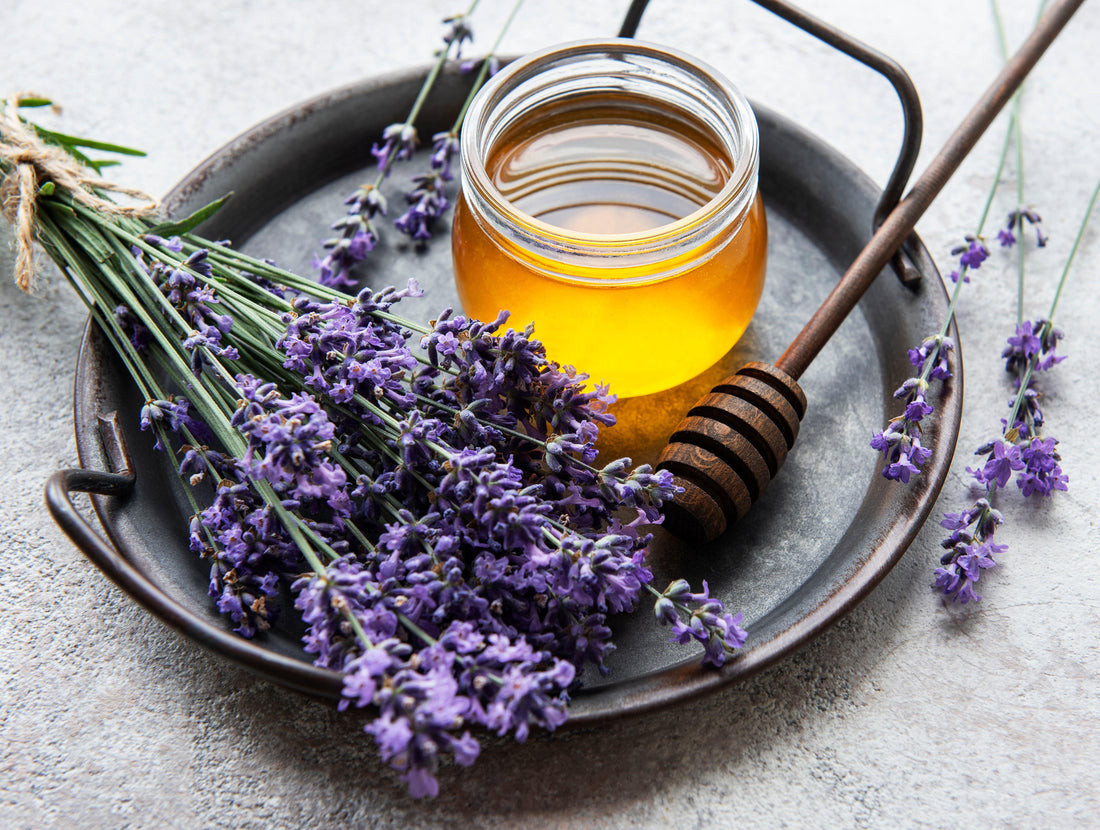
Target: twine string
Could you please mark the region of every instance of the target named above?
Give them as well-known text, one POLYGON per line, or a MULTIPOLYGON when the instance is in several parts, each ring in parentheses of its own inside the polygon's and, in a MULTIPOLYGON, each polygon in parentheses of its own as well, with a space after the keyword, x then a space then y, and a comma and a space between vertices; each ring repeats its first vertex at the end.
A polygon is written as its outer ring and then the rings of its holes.
POLYGON ((0 214, 14 226, 16 251, 15 282, 24 291, 31 291, 35 275, 33 258, 34 226, 40 183, 52 182, 81 204, 104 214, 125 217, 145 216, 155 212, 158 206, 155 200, 143 191, 104 180, 89 168, 81 164, 61 148, 47 143, 31 128, 20 120, 18 111, 21 101, 35 96, 25 93, 19 93, 9 98, 0 115, 0 179, 0 214), (133 206, 119 205, 95 191, 121 194, 144 202, 133 206))

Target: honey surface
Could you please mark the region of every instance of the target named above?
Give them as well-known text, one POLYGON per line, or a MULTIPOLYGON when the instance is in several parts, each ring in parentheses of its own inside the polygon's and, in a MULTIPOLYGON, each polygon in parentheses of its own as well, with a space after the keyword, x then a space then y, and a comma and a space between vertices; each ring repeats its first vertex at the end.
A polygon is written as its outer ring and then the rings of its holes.
MULTIPOLYGON (((650 266, 611 268, 556 261, 553 252, 531 252, 478 221, 461 196, 456 206, 453 243, 458 292, 467 315, 491 320, 502 307, 511 312, 510 326, 521 328, 532 319, 551 359, 575 366, 622 397, 666 389, 708 368, 735 343, 749 323, 762 291, 766 253, 766 227, 762 203, 757 197, 740 228, 728 229, 703 246, 650 266), (676 275, 655 279, 648 276, 671 271, 676 275)), ((622 106, 622 100, 592 97, 544 117, 522 121, 498 141, 485 167, 500 193, 521 212, 568 235, 641 234, 692 215, 722 191, 733 165, 715 140, 699 125, 652 109, 622 106)), ((615 257, 615 239, 603 239, 608 257, 615 257)))
POLYGON ((621 234, 645 231, 687 217, 719 193, 731 173, 730 162, 711 137, 689 123, 675 122, 657 111, 594 103, 589 107, 574 105, 550 116, 522 123, 503 138, 488 162, 487 169, 500 193, 520 210, 555 227, 587 234, 621 234))

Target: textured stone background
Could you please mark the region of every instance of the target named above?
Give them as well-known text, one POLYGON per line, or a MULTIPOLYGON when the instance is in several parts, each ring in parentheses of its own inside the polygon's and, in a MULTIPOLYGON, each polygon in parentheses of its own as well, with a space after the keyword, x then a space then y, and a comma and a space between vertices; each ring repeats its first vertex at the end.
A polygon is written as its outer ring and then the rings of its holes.
MULTIPOLYGON (((1086 240, 1060 310, 1069 359, 1045 384, 1049 434, 1059 436, 1072 490, 1049 504, 1030 505, 1008 494, 1002 540, 1012 545, 976 607, 946 608, 927 587, 941 529, 930 525, 882 585, 849 617, 802 652, 750 682, 675 711, 513 745, 489 744, 473 771, 444 770, 439 800, 413 804, 351 719, 239 672, 167 630, 103 578, 53 526, 42 505, 42 485, 53 470, 76 464, 70 409, 74 359, 84 316, 55 274, 46 273, 34 299, 0 279, 0 374, 4 400, 0 452, 0 822, 4 828, 234 827, 701 827, 1096 826, 1100 809, 1095 758, 1100 751, 1100 580, 1096 568, 1097 446, 1095 435, 1097 343, 1089 339, 1100 310, 1100 221, 1086 240)), ((166 2, 4 0, 0 90, 34 89, 66 104, 63 129, 148 148, 151 156, 122 166, 116 178, 161 193, 230 137, 300 99, 387 69, 424 63, 455 0, 411 3, 229 0, 166 2)), ((817 131, 881 182, 889 170, 901 123, 886 84, 746 2, 655 0, 640 34, 695 53, 732 77, 747 93, 817 131)), ((1094 75, 1100 7, 1094 2, 1081 11, 1032 77, 1025 103, 1028 198, 1044 214, 1052 245, 1032 261, 1031 314, 1043 314, 1100 164, 1100 90, 1094 75)), ((979 0, 814 0, 811 10, 900 60, 922 93, 927 126, 921 170, 993 75, 999 63, 988 4, 979 0)), ((997 259, 968 288, 960 314, 966 360, 966 411, 960 449, 938 512, 963 505, 969 451, 991 434, 1008 391, 997 355, 1015 304, 1008 260, 997 259)), ((998 134, 982 142, 918 227, 930 249, 946 264, 946 251, 976 222, 999 150, 998 134)), ((505 48, 517 52, 572 38, 613 34, 627 0, 531 1, 525 7, 505 48)), ((1012 2, 1006 17, 1012 43, 1021 40, 1034 14, 1032 2, 1012 2)), ((480 42, 485 47, 510 3, 482 0, 480 42)), ((0 231, 0 273, 11 273, 6 231, 0 231)), ((996 203, 1000 215, 1013 205, 1007 194, 996 203)))

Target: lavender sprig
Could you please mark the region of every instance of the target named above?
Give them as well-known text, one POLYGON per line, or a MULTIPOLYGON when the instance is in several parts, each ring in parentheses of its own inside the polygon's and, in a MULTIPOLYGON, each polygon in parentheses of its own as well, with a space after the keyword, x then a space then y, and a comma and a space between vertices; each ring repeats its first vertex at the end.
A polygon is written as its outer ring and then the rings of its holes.
POLYGON ((1037 372, 1048 371, 1066 358, 1054 352, 1063 335, 1052 322, 1064 285, 1100 191, 1099 181, 1092 194, 1057 287, 1047 319, 1019 323, 1002 355, 1017 391, 1010 403, 1010 415, 1002 421, 1001 436, 980 446, 975 454, 985 459, 983 463, 967 471, 984 492, 972 508, 958 513, 948 513, 940 524, 953 532, 942 544, 947 550, 935 572, 934 586, 951 600, 962 603, 982 599, 973 589, 982 572, 998 565, 993 555, 1005 552, 1009 547, 991 542, 995 528, 1003 523, 1003 516, 991 507, 994 494, 1014 480, 1023 498, 1052 496, 1054 492, 1068 490, 1068 476, 1063 472, 1056 439, 1042 436, 1045 420, 1039 405, 1039 394, 1032 384, 1037 372))
POLYGON ((672 625, 673 631, 672 642, 684 644, 694 640, 702 644, 705 651, 704 664, 719 667, 723 665, 728 657, 743 646, 748 634, 741 626, 742 617, 740 613, 733 615, 726 612, 723 603, 709 595, 709 588, 705 580, 701 592, 694 594, 686 580, 680 579, 673 582, 662 592, 658 593, 650 585, 646 587, 657 597, 654 608, 656 619, 661 625, 672 625))
MULTIPOLYGON (((905 399, 905 408, 902 414, 891 419, 886 428, 873 434, 869 445, 884 456, 883 477, 907 484, 912 477, 920 474, 922 466, 932 456, 932 448, 925 445, 922 422, 934 414, 935 408, 928 398, 933 381, 947 382, 951 376, 949 354, 956 346, 948 335, 963 285, 970 282, 969 271, 978 269, 990 254, 980 234, 989 213, 996 188, 996 183, 989 194, 975 234, 966 236, 962 244, 952 249, 951 254, 957 257, 957 265, 949 275, 954 285, 947 312, 939 332, 926 338, 918 347, 909 349, 908 358, 919 374, 906 380, 894 393, 894 398, 905 399)), ((995 182, 999 180, 1007 155, 1011 126, 1002 149, 995 182)))
POLYGON ((314 261, 321 283, 333 288, 353 287, 356 283, 349 273, 355 264, 364 260, 377 244, 379 237, 375 220, 377 216, 386 214, 386 202, 381 193, 381 187, 395 162, 412 159, 419 140, 415 124, 422 108, 447 60, 454 54, 460 54, 463 43, 472 40, 473 34, 468 20, 480 0, 473 0, 466 12, 445 19, 444 47, 435 52, 436 59, 424 81, 404 121, 391 124, 384 129, 381 141, 372 145, 371 152, 377 161, 378 173, 374 181, 364 185, 347 197, 345 214, 330 227, 340 235, 323 240, 322 248, 327 251, 325 256, 314 261))
POLYGON ((927 399, 934 381, 947 382, 951 376, 949 354, 956 346, 948 334, 960 297, 962 286, 970 282, 969 271, 978 269, 990 255, 982 234, 1006 161, 1014 120, 1006 132, 992 188, 989 193, 975 233, 966 235, 962 244, 951 249, 951 255, 957 257, 957 266, 948 274, 954 285, 946 315, 938 333, 925 338, 919 346, 909 350, 908 358, 919 374, 906 380, 894 393, 894 398, 904 398, 905 408, 902 414, 891 419, 886 428, 873 434, 869 445, 884 456, 883 477, 907 484, 912 477, 920 474, 922 466, 932 456, 932 448, 925 444, 922 422, 934 414, 935 406, 927 399))
POLYGON ((952 339, 942 334, 927 338, 919 347, 909 350, 909 359, 920 375, 907 379, 894 393, 894 398, 905 398, 905 409, 903 414, 892 419, 885 430, 875 433, 870 445, 885 456, 887 462, 882 471, 883 477, 907 483, 911 476, 919 474, 921 468, 931 455, 931 450, 922 445, 923 430, 920 423, 935 410, 926 399, 931 380, 944 381, 951 377, 947 354, 955 348, 952 339))
MULTIPOLYGON (((903 415, 894 417, 884 430, 873 433, 870 446, 884 455, 886 463, 881 471, 884 477, 906 483, 919 472, 924 460, 931 456, 931 448, 920 442, 923 437, 921 422, 934 414, 934 405, 927 400, 932 380, 947 381, 950 375, 946 353, 953 350, 955 344, 947 335, 956 312, 963 284, 970 282, 969 271, 978 269, 990 254, 982 234, 1005 168, 1010 147, 1015 136, 1019 174, 1018 203, 1023 205, 1022 176, 1023 167, 1020 114, 1021 87, 1015 95, 993 180, 974 233, 966 235, 962 244, 951 249, 951 255, 957 258, 957 266, 948 274, 954 285, 945 317, 938 333, 925 339, 918 349, 909 351, 910 360, 919 370, 919 375, 906 381, 894 394, 905 399, 906 408, 903 415)), ((1018 221, 1039 222, 1038 214, 1028 208, 1019 208, 1009 216, 1009 228, 999 231, 998 240, 1003 247, 1015 243, 1015 237, 1010 232, 1018 221)), ((992 8, 1000 43, 1002 59, 1007 60, 1007 46, 997 0, 993 0, 992 8)), ((1018 320, 1022 322, 1023 272, 1023 251, 1019 248, 1019 281, 1018 320)), ((1040 232, 1038 236, 1044 246, 1047 239, 1040 232)))
MULTIPOLYGON (((424 244, 431 236, 431 230, 435 220, 442 216, 451 204, 445 192, 445 183, 452 180, 451 164, 459 149, 459 133, 470 105, 474 97, 486 80, 498 70, 499 64, 496 54, 502 40, 522 5, 524 0, 516 0, 510 13, 488 53, 481 60, 477 75, 458 115, 449 131, 435 134, 430 159, 430 171, 413 179, 413 188, 404 195, 409 208, 394 223, 396 228, 419 244, 424 244)), ((462 64, 462 71, 472 71, 473 65, 467 62, 462 64)))
POLYGON ((431 171, 414 179, 415 188, 405 195, 410 207, 394 222, 395 227, 404 234, 419 242, 423 242, 431 238, 431 227, 435 220, 442 216, 450 205, 443 186, 445 180, 442 172, 431 171))
POLYGON ((988 498, 978 498, 973 507, 958 513, 947 513, 940 525, 952 532, 941 544, 947 551, 941 559, 941 567, 936 568, 934 586, 950 599, 962 604, 982 599, 975 592, 973 587, 978 581, 982 572, 997 565, 994 555, 1007 550, 1007 545, 997 544, 991 541, 997 526, 1003 523, 1003 516, 991 507, 988 498))
MULTIPOLYGON (((445 19, 444 47, 436 52, 436 59, 404 121, 390 125, 384 130, 381 142, 374 144, 371 149, 379 171, 374 181, 363 186, 346 198, 347 213, 331 226, 340 235, 321 242, 327 254, 313 263, 323 285, 338 288, 351 288, 357 284, 350 271, 374 250, 379 240, 377 217, 386 215, 387 205, 381 189, 395 162, 412 159, 420 141, 415 122, 447 59, 460 59, 462 46, 474 38, 469 20, 479 0, 474 0, 465 13, 445 19)), ((458 149, 458 133, 472 99, 498 62, 494 54, 524 0, 517 0, 488 55, 481 63, 481 68, 451 130, 433 135, 429 172, 415 177, 412 188, 403 195, 408 207, 394 221, 395 228, 421 245, 430 239, 432 226, 451 206, 443 184, 452 180, 451 164, 458 149)))

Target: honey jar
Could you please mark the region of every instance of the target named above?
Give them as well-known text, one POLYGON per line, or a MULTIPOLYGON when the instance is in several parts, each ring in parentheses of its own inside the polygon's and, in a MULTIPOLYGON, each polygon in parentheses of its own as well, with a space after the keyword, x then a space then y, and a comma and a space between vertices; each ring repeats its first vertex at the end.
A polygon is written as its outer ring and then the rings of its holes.
POLYGON ((651 393, 674 386, 710 367, 733 346, 750 322, 763 289, 767 242, 766 219, 758 191, 758 129, 745 96, 714 70, 678 52, 628 39, 580 42, 535 53, 504 68, 474 97, 460 136, 462 191, 455 209, 452 243, 457 292, 467 315, 492 320, 501 308, 510 311, 510 325, 519 329, 532 320, 551 360, 574 366, 621 397, 651 393))

